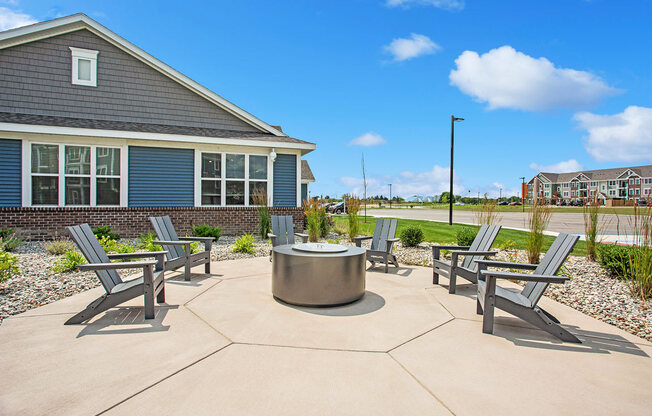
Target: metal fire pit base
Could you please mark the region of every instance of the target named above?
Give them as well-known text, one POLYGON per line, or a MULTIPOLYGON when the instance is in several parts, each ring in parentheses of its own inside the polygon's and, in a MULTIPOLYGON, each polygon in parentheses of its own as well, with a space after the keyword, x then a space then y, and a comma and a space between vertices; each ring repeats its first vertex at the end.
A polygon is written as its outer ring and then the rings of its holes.
POLYGON ((272 252, 272 294, 278 299, 290 304, 302 306, 335 306, 353 302, 361 298, 365 292, 365 272, 366 250, 356 247, 349 247, 343 252, 317 252, 301 251, 293 249, 293 245, 282 245, 274 248, 272 252))

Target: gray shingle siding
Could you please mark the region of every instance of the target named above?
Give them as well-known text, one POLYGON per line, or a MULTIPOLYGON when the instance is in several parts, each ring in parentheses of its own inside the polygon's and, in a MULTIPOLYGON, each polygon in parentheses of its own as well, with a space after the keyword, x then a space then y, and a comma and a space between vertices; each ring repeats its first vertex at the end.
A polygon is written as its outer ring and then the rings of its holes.
POLYGON ((244 131, 261 131, 225 111, 149 66, 87 30, 77 31, 0 50, 0 111, 4 112, 142 123, 244 131), (97 88, 71 84, 71 57, 70 46, 94 50, 98 50, 97 88))
POLYGON ((21 185, 22 181, 21 170, 21 166, 22 144, 20 140, 0 139, 0 207, 21 207, 21 185))
POLYGON ((128 163, 128 207, 158 207, 167 206, 171 207, 194 206, 194 151, 190 149, 162 148, 151 147, 129 146, 128 163))
POLYGON ((276 207, 297 207, 297 164, 296 166, 297 156, 292 154, 278 154, 274 163, 273 176, 273 205, 276 207))

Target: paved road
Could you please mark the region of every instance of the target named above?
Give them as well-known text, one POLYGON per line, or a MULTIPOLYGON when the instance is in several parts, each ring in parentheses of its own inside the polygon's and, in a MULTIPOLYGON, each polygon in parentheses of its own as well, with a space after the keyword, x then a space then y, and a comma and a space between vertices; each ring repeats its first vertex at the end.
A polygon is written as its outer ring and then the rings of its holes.
MULTIPOLYGON (((448 210, 412 208, 414 209, 367 209, 367 215, 382 216, 399 218, 448 222, 448 210)), ((563 232, 584 235, 584 221, 582 213, 557 213, 553 213, 547 231, 556 232, 563 232)), ((601 234, 612 236, 631 234, 631 228, 629 224, 631 216, 625 215, 605 214, 601 216, 605 224, 601 234)), ((520 229, 527 229, 527 213, 515 212, 502 212, 499 223, 505 227, 520 229)), ((472 224, 476 224, 474 212, 470 211, 453 211, 453 222, 472 224)))

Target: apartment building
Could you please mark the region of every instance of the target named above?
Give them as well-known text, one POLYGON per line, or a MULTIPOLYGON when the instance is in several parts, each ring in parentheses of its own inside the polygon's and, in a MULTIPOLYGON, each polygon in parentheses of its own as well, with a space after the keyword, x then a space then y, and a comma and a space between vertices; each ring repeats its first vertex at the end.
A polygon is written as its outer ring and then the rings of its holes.
POLYGON ((652 165, 643 166, 583 171, 567 173, 556 173, 540 172, 527 183, 527 201, 532 201, 534 197, 553 203, 560 201, 570 202, 580 200, 584 201, 596 198, 602 203, 611 200, 636 201, 641 200, 648 201, 652 200, 652 165))

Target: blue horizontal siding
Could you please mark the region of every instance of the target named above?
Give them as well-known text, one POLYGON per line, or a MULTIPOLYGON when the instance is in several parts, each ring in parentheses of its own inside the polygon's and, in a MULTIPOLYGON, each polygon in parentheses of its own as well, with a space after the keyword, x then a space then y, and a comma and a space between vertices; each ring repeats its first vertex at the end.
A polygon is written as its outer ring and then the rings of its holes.
POLYGON ((21 167, 22 163, 22 144, 20 140, 4 139, 0 139, 0 206, 5 207, 20 207, 22 203, 21 199, 22 179, 21 167))
POLYGON ((128 167, 128 207, 165 207, 194 206, 194 151, 189 149, 161 148, 153 147, 129 146, 128 167))
POLYGON ((278 154, 274 164, 273 175, 274 173, 273 184, 273 205, 276 207, 297 207, 297 159, 296 155, 288 154, 278 154))

